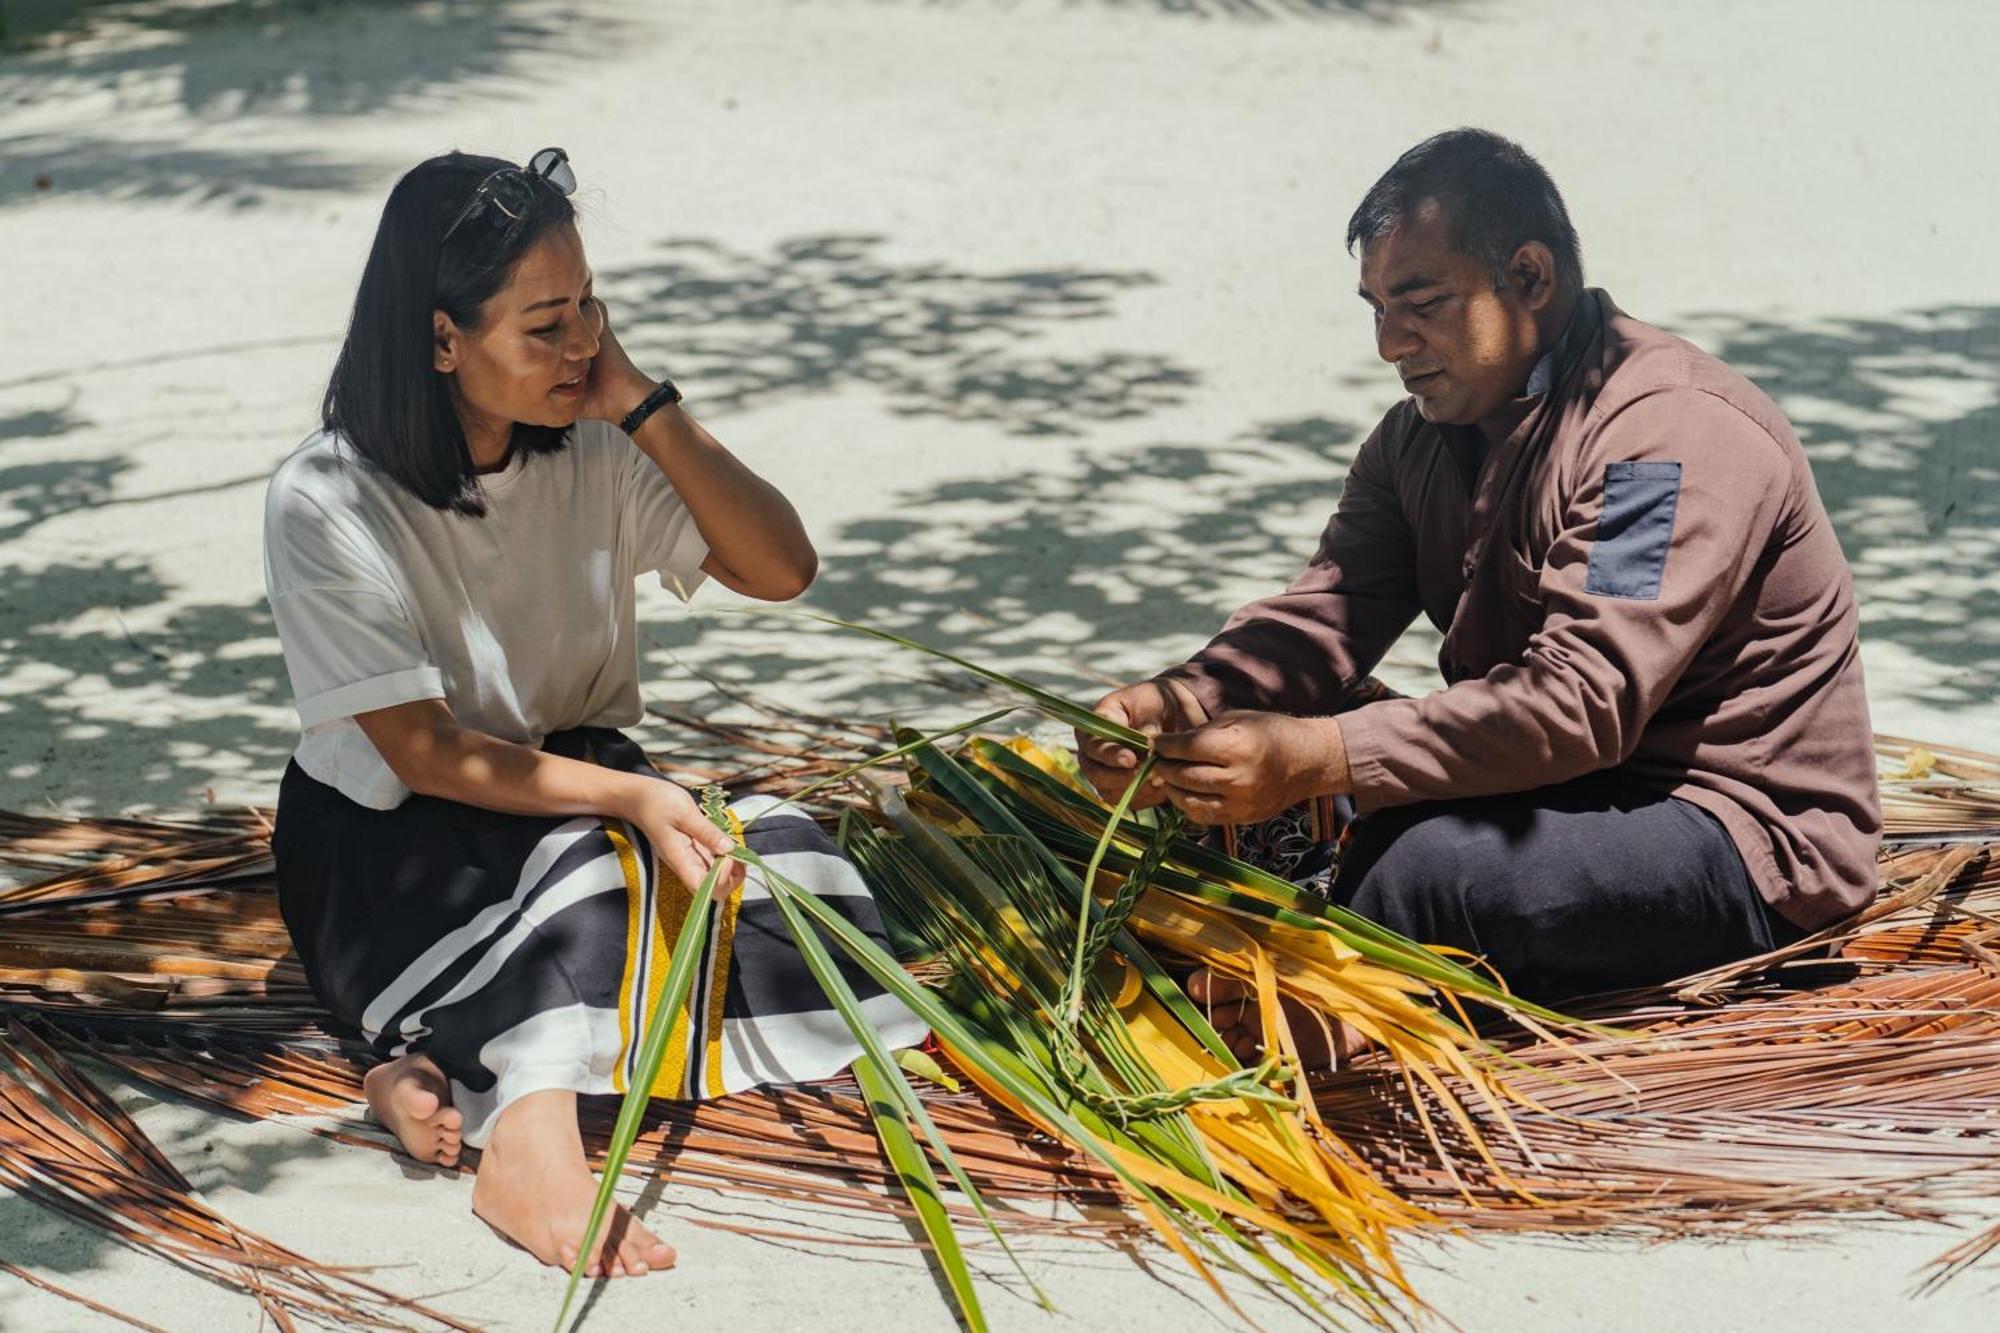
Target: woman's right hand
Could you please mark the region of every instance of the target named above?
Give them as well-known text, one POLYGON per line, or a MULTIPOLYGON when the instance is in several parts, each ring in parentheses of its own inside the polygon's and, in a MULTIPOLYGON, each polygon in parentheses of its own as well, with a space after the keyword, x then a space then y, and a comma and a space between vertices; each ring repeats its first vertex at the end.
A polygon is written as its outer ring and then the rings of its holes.
MULTIPOLYGON (((706 816, 693 796, 681 786, 666 780, 635 775, 638 786, 625 817, 645 835, 660 860, 691 891, 698 888, 715 862, 735 850, 736 842, 706 816)), ((727 863, 717 885, 718 894, 732 892, 743 882, 743 863, 732 860, 727 863)))

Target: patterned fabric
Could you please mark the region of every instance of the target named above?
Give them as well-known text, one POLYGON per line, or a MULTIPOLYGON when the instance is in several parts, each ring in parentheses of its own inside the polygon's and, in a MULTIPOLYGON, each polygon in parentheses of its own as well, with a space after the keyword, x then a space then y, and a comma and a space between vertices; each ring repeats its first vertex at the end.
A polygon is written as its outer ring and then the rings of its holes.
MULTIPOLYGON (((713 904, 706 951, 688 1000, 679 1014, 651 1095, 685 1099, 712 1098, 767 1083, 799 1082, 831 1075, 846 1067, 860 1051, 800 955, 762 876, 752 870, 740 892, 713 904)), ((613 1077, 615 1091, 624 1092, 636 1074, 639 1042, 663 988, 671 953, 694 894, 641 849, 641 842, 621 852, 627 887, 626 959, 619 990, 620 1061, 613 1077)), ((763 815, 778 799, 760 795, 729 807, 738 834, 780 875, 812 893, 886 949, 886 934, 866 884, 813 820, 797 813, 763 815)), ((928 1030, 837 948, 830 949, 866 1014, 894 1048, 920 1043, 928 1030)), ((613 831, 614 842, 638 835, 613 831)))
MULTIPOLYGON (((1218 827, 1214 841, 1231 856, 1293 883, 1303 883, 1327 876, 1336 859, 1337 844, 1346 822, 1333 797, 1318 797, 1295 806, 1259 823, 1218 827)), ((1346 813, 1351 819, 1351 804, 1346 813)))
MULTIPOLYGON (((635 1076, 639 1044, 664 985, 668 961, 694 895, 658 863, 641 832, 618 820, 503 815, 420 795, 387 812, 360 806, 293 767, 285 777, 275 838, 281 908, 315 991, 336 1016, 354 1024, 384 1058, 422 1051, 449 1077, 469 1145, 481 1145, 504 1107, 532 1091, 622 1094, 635 1076)), ((653 1096, 703 1099, 767 1083, 807 1081, 840 1072, 860 1051, 807 968, 764 885, 754 871, 741 891, 713 904, 707 944, 688 1001, 677 1016, 653 1096)), ((886 947, 881 919, 859 875, 812 820, 786 810, 757 818, 776 801, 757 796, 730 807, 744 840, 779 873, 812 893, 886 947)), ((893 1048, 917 1044, 927 1033, 918 1020, 856 968, 842 966, 864 1009, 893 1048)), ((594 729, 551 737, 546 748, 650 773, 638 748, 616 732, 594 729)))

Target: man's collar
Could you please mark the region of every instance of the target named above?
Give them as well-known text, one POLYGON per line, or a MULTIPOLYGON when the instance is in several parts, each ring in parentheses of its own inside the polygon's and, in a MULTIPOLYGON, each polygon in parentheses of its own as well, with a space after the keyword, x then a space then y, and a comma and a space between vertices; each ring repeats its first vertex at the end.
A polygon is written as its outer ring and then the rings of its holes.
POLYGON ((1593 293, 1586 289, 1579 297, 1560 335, 1535 363, 1521 392, 1502 406, 1493 416, 1467 428, 1481 441, 1505 439, 1510 436, 1540 408, 1562 379, 1575 356, 1588 341, 1595 324, 1596 304, 1593 293))
POLYGON ((1585 321, 1583 315, 1586 304, 1590 303, 1590 295, 1587 291, 1579 294, 1561 333, 1555 341, 1535 362, 1519 397, 1526 399, 1537 398, 1548 393, 1554 388, 1560 367, 1567 361, 1571 344, 1585 321))
POLYGON ((1547 351, 1534 363, 1521 396, 1530 398, 1545 395, 1554 385, 1556 357, 1554 347, 1547 351))

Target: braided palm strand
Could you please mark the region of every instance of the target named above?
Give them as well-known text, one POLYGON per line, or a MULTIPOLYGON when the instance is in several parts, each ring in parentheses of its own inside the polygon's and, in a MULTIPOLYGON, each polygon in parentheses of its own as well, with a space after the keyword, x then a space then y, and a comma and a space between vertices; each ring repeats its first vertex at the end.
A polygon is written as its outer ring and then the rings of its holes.
MULTIPOLYGON (((1099 959, 1123 927, 1152 878, 1164 864, 1172 843, 1185 823, 1181 812, 1170 808, 1163 811, 1137 863, 1082 944, 1083 962, 1066 982, 1058 1004, 1058 1020, 1053 1026, 1052 1053, 1069 1092, 1090 1109, 1120 1124, 1167 1116, 1200 1102, 1243 1099, 1290 1106, 1290 1100, 1274 1086, 1289 1082, 1290 1072, 1282 1069, 1275 1053, 1254 1068, 1237 1070, 1217 1080, 1173 1090, 1138 1095, 1101 1093, 1089 1085, 1094 1067, 1082 1045, 1080 1034, 1081 980, 1092 974, 1099 959)), ((1114 836, 1120 813, 1115 810, 1104 841, 1114 836)), ((1091 886, 1086 882, 1081 910, 1088 911, 1091 886)))
POLYGON ((1164 863, 1170 850, 1173 839, 1179 835, 1185 823, 1184 813, 1168 805, 1160 811, 1156 825, 1134 870, 1125 878, 1118 891, 1093 927, 1085 948, 1086 968, 1092 968, 1124 926, 1140 897, 1164 863))

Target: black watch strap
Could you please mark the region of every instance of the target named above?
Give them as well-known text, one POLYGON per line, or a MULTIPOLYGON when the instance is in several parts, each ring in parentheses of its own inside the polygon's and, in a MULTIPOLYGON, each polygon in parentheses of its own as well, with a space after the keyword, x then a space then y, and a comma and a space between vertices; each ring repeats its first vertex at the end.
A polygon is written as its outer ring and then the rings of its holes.
POLYGON ((662 376, 659 386, 619 422, 619 428, 629 436, 634 435, 651 415, 663 406, 682 401, 682 394, 672 380, 662 376))

